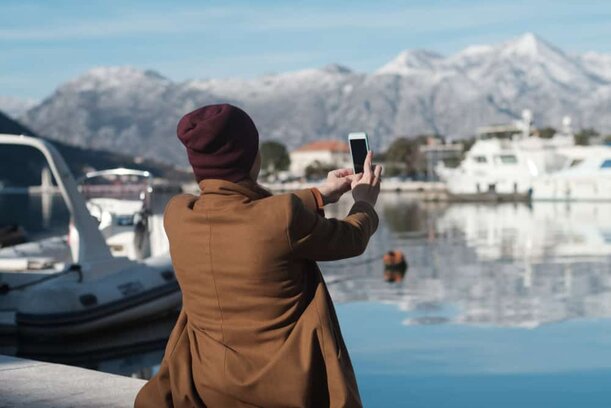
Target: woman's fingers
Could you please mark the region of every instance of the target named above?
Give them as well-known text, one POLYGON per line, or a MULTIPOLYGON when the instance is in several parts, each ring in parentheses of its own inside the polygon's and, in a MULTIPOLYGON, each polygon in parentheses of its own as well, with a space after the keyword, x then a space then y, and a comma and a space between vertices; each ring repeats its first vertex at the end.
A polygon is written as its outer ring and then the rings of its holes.
POLYGON ((382 166, 380 165, 376 165, 374 169, 374 175, 372 184, 375 185, 379 184, 381 176, 382 170, 382 166))
POLYGON ((352 182, 348 177, 341 179, 341 183, 339 189, 341 193, 342 194, 343 194, 350 190, 352 185, 352 182))
POLYGON ((348 168, 340 168, 342 169, 337 169, 330 172, 330 175, 332 175, 332 177, 337 178, 339 179, 344 178, 353 174, 353 170, 348 168))
POLYGON ((371 151, 369 151, 365 159, 364 164, 364 176, 369 177, 371 174, 372 162, 373 152, 371 151))
POLYGON ((348 177, 351 179, 351 183, 354 188, 354 186, 355 184, 360 182, 363 177, 363 173, 358 173, 348 177))

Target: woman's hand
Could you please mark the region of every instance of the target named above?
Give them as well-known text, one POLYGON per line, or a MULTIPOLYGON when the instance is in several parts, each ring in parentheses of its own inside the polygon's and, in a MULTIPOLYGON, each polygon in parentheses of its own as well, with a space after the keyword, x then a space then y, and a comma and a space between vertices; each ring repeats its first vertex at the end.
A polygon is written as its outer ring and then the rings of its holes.
POLYGON ((351 189, 351 184, 353 180, 353 169, 344 168, 343 169, 339 169, 329 172, 326 180, 324 184, 318 188, 323 197, 324 205, 337 202, 342 195, 351 189))
POLYGON ((364 163, 364 172, 353 176, 351 185, 353 198, 354 198, 355 202, 360 201, 366 202, 373 206, 375 205, 380 191, 380 185, 382 169, 381 165, 372 166, 372 161, 373 153, 369 150, 364 163))

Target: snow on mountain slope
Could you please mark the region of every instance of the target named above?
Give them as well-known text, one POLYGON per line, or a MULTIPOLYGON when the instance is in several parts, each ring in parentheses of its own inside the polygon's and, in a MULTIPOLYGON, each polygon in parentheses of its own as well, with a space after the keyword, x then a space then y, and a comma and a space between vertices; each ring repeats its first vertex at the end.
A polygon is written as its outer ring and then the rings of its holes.
POLYGON ((172 135, 175 131, 176 121, 180 114, 177 110, 172 92, 175 84, 155 72, 138 70, 130 67, 105 67, 94 69, 77 78, 62 85, 49 97, 27 112, 22 118, 23 122, 30 125, 39 133, 71 144, 114 151, 118 150, 129 153, 179 162, 183 155, 175 148, 168 152, 163 152, 166 140, 175 141, 172 135))
POLYGON ((599 54, 601 53, 588 52, 579 57, 578 56, 578 60, 585 69, 597 76, 606 81, 611 82, 611 55, 599 54))
POLYGON ((447 58, 426 50, 406 50, 372 74, 357 73, 339 65, 264 76, 253 79, 220 79, 194 80, 176 83, 154 72, 127 67, 110 67, 96 68, 59 87, 57 91, 25 114, 21 120, 39 133, 73 144, 126 152, 164 160, 181 165, 186 164, 184 149, 175 137, 175 126, 181 115, 204 104, 226 102, 237 104, 252 115, 263 140, 278 139, 292 148, 317 138, 344 138, 350 131, 366 130, 375 149, 385 148, 399 135, 413 136, 424 133, 438 133, 453 137, 470 136, 478 126, 510 121, 518 117, 524 108, 534 110, 535 124, 557 126, 564 115, 572 115, 575 127, 594 127, 604 132, 611 132, 611 56, 590 53, 573 57, 532 34, 528 33, 500 44, 471 46, 447 58))
POLYGON ((394 59, 386 64, 376 71, 376 74, 385 75, 385 74, 408 75, 423 73, 429 73, 435 71, 438 65, 443 59, 442 55, 425 50, 408 50, 401 53, 394 59))
POLYGON ((0 110, 12 118, 16 118, 20 116, 32 107, 36 105, 36 101, 32 99, 22 99, 14 97, 4 96, 0 96, 0 110))

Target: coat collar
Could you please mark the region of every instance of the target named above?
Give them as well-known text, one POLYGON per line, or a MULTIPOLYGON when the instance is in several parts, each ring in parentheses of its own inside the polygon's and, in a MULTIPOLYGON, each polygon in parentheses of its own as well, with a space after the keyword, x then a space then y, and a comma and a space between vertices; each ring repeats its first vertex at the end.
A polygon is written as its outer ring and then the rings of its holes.
POLYGON ((251 179, 246 179, 236 183, 220 179, 204 179, 198 183, 201 191, 201 195, 213 194, 228 195, 240 195, 245 196, 253 200, 264 198, 273 195, 268 191, 251 179))

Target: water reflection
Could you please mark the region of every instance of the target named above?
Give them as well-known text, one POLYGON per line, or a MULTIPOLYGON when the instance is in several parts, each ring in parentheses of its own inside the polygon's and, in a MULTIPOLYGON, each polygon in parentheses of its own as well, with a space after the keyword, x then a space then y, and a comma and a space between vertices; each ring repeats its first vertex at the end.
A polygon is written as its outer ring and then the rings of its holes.
POLYGON ((72 365, 110 373, 141 378, 150 378, 161 360, 167 339, 176 320, 177 312, 152 320, 143 322, 127 327, 116 328, 111 331, 96 333, 92 335, 67 338, 23 337, 17 339, 13 337, 0 337, 0 354, 6 354, 31 359, 72 365))
MULTIPOLYGON (((334 299, 338 302, 371 301, 392 303, 405 312, 419 311, 419 316, 406 318, 404 324, 426 324, 459 323, 533 328, 546 323, 576 318, 611 316, 611 205, 599 203, 551 203, 487 205, 470 204, 458 205, 429 204, 410 201, 408 196, 398 194, 381 196, 381 220, 379 229, 364 257, 371 261, 360 265, 350 261, 322 265, 334 299), (389 248, 398 248, 406 254, 411 271, 401 284, 390 287, 382 279, 384 267, 378 256, 389 248)), ((339 213, 345 210, 345 202, 332 212, 339 213)))
POLYGON ((61 195, 57 192, 49 192, 25 193, 20 192, 16 193, 0 193, 0 226, 15 225, 22 227, 28 234, 29 239, 38 239, 49 236, 67 233, 70 214, 68 209, 61 195))

